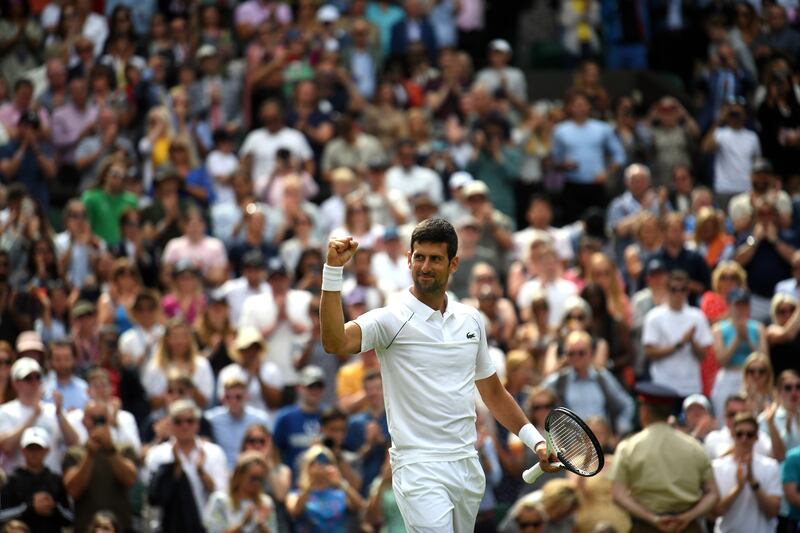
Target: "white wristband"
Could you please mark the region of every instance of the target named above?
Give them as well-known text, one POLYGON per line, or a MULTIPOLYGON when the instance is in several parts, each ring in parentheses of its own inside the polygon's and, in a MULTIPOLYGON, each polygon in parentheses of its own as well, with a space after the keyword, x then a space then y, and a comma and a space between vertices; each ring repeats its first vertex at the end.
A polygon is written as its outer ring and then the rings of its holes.
POLYGON ((331 266, 324 263, 322 275, 322 283, 321 287, 322 291, 341 292, 343 283, 343 266, 331 266))
POLYGON ((544 439, 537 429, 530 423, 528 423, 521 428, 518 434, 518 436, 523 443, 531 449, 535 451, 535 446, 540 442, 544 441, 544 439))

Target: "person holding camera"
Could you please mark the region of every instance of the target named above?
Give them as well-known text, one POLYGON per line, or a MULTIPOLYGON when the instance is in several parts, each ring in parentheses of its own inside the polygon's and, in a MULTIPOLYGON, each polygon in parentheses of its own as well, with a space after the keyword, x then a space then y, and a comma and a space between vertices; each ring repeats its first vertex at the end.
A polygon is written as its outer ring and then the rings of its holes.
POLYGON ((31 197, 42 206, 47 206, 49 202, 49 188, 56 176, 57 168, 54 150, 43 133, 39 116, 34 111, 26 111, 21 113, 16 124, 16 137, 0 147, 0 171, 10 183, 18 181, 24 184, 31 197))
POLYGON ((117 516, 124 531, 131 527, 132 511, 129 496, 129 490, 137 480, 136 455, 131 446, 117 446, 112 439, 111 423, 112 409, 108 403, 92 399, 85 407, 83 421, 88 437, 84 444, 68 450, 63 462, 64 482, 67 492, 74 502, 75 510, 75 531, 87 531, 95 513, 101 510, 110 510, 117 516))
POLYGON ((736 100, 723 106, 718 119, 707 132, 700 147, 707 154, 714 154, 714 183, 715 199, 718 206, 725 209, 733 196, 749 190, 751 186, 750 179, 754 162, 762 153, 759 139, 755 132, 746 128, 747 110, 743 102, 736 100))

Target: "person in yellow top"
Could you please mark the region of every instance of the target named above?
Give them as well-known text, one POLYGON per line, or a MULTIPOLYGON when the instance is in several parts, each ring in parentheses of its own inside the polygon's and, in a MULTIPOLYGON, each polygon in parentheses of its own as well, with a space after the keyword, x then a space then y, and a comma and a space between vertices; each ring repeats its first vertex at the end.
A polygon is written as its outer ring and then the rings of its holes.
POLYGON ((374 350, 369 350, 360 354, 359 358, 343 366, 338 370, 336 378, 336 392, 339 407, 349 414, 363 411, 367 405, 367 400, 363 382, 363 378, 366 372, 373 369, 379 369, 379 365, 377 357, 374 350))
POLYGON ((612 492, 615 502, 629 513, 633 521, 632 533, 673 532, 700 533, 704 531, 699 520, 713 509, 719 498, 711 464, 699 442, 666 424, 672 412, 679 395, 667 387, 651 383, 643 383, 637 386, 640 401, 639 414, 644 429, 621 443, 617 449, 611 475, 613 483, 612 492))

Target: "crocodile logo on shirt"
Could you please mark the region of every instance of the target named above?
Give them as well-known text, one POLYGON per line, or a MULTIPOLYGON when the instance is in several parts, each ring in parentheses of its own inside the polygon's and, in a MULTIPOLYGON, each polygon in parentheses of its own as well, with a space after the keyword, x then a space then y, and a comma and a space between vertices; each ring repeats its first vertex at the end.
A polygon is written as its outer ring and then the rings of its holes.
POLYGON ((467 332, 466 334, 466 338, 469 339, 474 339, 476 335, 474 332, 467 332))

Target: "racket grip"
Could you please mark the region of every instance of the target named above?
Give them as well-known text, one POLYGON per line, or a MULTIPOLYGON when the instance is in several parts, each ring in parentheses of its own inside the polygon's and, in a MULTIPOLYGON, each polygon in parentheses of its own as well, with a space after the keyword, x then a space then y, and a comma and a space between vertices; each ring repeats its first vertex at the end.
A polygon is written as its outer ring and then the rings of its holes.
POLYGON ((528 484, 532 484, 544 473, 539 463, 538 463, 523 472, 522 477, 524 481, 528 484))

